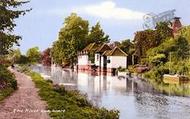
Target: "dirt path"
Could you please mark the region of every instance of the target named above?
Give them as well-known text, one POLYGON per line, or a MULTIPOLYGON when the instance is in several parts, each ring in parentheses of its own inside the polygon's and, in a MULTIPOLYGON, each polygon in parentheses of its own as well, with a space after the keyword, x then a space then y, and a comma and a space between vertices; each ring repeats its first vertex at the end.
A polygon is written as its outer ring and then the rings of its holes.
POLYGON ((37 91, 39 90, 35 88, 35 86, 30 77, 29 77, 24 74, 18 72, 14 70, 10 70, 15 74, 18 84, 18 90, 14 92, 11 96, 6 99, 1 103, 0 104, 0 119, 48 119, 50 118, 48 114, 44 112, 46 107, 46 106, 45 102, 42 101, 38 95, 37 91))

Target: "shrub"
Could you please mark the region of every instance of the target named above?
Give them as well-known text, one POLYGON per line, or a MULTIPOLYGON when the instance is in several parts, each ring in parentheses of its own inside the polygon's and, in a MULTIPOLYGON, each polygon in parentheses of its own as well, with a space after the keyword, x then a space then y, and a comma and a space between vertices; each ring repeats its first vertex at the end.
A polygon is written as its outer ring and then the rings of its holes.
POLYGON ((5 66, 1 65, 0 66, 0 91, 1 95, 0 96, 0 100, 4 99, 6 96, 10 95, 13 91, 17 89, 17 80, 16 82, 15 77, 5 66))

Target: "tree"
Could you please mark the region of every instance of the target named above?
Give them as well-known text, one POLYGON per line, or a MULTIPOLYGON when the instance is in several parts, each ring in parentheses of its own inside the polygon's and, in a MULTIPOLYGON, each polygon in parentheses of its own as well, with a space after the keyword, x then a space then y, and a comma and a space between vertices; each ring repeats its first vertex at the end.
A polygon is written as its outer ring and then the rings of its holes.
POLYGON ((34 48, 30 48, 27 52, 26 55, 29 59, 31 63, 36 63, 40 61, 40 57, 41 55, 39 51, 39 48, 37 47, 32 47, 34 48))
POLYGON ((133 43, 129 40, 131 39, 129 39, 121 41, 120 46, 119 44, 120 49, 122 49, 125 53, 130 54, 130 52, 134 47, 133 43))
POLYGON ((14 21, 17 17, 18 19, 20 15, 24 15, 27 12, 31 10, 18 10, 14 9, 17 8, 22 5, 28 2, 29 1, 25 1, 9 0, 1 0, 0 3, 0 56, 7 54, 9 49, 14 45, 19 45, 18 41, 22 38, 21 37, 13 34, 14 28, 16 25, 14 21))
POLYGON ((17 63, 21 57, 21 54, 20 49, 16 49, 11 51, 10 50, 8 57, 9 60, 13 63, 17 63))
POLYGON ((161 23, 157 23, 156 30, 158 34, 159 34, 161 39, 165 39, 169 37, 173 37, 173 30, 169 27, 170 23, 168 22, 159 22, 161 23))
POLYGON ((43 65, 47 66, 51 66, 51 58, 50 54, 51 50, 52 49, 48 48, 47 49, 43 51, 41 58, 42 62, 43 65))
POLYGON ((179 35, 183 37, 186 38, 190 45, 190 26, 186 26, 184 27, 181 29, 180 29, 179 33, 181 34, 179 35))
POLYGON ((26 56, 25 55, 21 55, 21 56, 17 62, 15 63, 20 64, 29 64, 30 63, 30 59, 26 56))
POLYGON ((182 60, 185 59, 189 58, 190 52, 190 46, 187 40, 185 39, 187 38, 181 37, 180 37, 176 39, 176 44, 175 48, 177 57, 182 60))
POLYGON ((87 39, 88 39, 87 43, 88 42, 87 44, 91 43, 95 43, 93 42, 98 43, 103 43, 111 41, 110 40, 108 35, 105 35, 105 34, 102 28, 101 27, 100 23, 99 22, 94 26, 92 26, 92 27, 89 34, 87 39))
POLYGON ((173 37, 173 33, 171 28, 169 27, 169 23, 167 22, 161 22, 157 24, 156 29, 157 30, 148 30, 140 31, 135 34, 134 42, 135 42, 136 55, 141 59, 142 57, 146 57, 146 51, 147 51, 152 48, 156 47, 166 40, 167 39, 173 37))
POLYGON ((136 54, 139 58, 146 57, 146 51, 150 50, 149 49, 157 46, 162 42, 159 34, 154 30, 144 30, 146 31, 142 31, 136 32, 134 40, 135 46, 136 54))
POLYGON ((78 14, 73 13, 68 17, 66 18, 64 24, 63 28, 60 29, 58 40, 53 43, 52 51, 52 55, 54 62, 60 65, 68 63, 73 67, 73 64, 76 63, 77 59, 77 55, 78 51, 80 51, 86 46, 87 40, 86 40, 88 33, 88 21, 86 20, 84 20, 80 17, 76 15, 78 14))

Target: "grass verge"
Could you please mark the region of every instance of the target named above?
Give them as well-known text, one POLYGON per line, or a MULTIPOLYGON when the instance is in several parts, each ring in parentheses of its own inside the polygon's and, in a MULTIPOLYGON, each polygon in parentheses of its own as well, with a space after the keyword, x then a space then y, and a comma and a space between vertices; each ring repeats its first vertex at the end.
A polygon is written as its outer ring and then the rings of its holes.
POLYGON ((77 91, 66 91, 64 87, 56 85, 54 85, 50 82, 43 79, 40 74, 39 74, 35 72, 31 72, 27 74, 33 79, 33 80, 36 86, 39 90, 39 94, 42 99, 43 100, 47 102, 48 108, 46 109, 50 110, 50 111, 49 115, 54 119, 118 119, 119 117, 119 112, 116 110, 108 110, 104 108, 99 108, 94 106, 87 100, 86 96, 82 95, 77 91))
POLYGON ((15 78, 14 74, 9 71, 6 66, 0 64, 0 102, 12 93, 17 89, 17 82, 15 78))
POLYGON ((0 90, 0 102, 6 98, 7 97, 11 95, 14 91, 14 89, 10 87, 7 87, 7 88, 0 90))

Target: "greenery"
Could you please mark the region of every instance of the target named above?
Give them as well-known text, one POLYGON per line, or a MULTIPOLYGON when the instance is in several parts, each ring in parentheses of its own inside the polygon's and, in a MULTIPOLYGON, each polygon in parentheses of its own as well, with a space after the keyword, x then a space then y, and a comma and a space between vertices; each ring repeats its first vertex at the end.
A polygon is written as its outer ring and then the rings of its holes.
POLYGON ((154 30, 149 30, 141 31, 136 33, 134 41, 135 45, 135 51, 136 55, 140 58, 140 62, 138 63, 145 64, 150 68, 150 71, 144 73, 144 77, 152 84, 154 88, 160 91, 165 93, 169 93, 179 95, 189 95, 190 89, 186 88, 182 88, 182 86, 178 85, 174 85, 164 84, 163 80, 163 75, 166 74, 174 74, 185 75, 190 77, 190 62, 189 58, 190 54, 190 38, 189 40, 190 32, 190 28, 189 26, 185 27, 178 31, 178 35, 174 37, 168 23, 158 23, 156 29, 154 30))
POLYGON ((55 119, 63 119, 61 118, 70 119, 117 119, 119 118, 119 114, 118 111, 114 110, 111 110, 109 111, 104 108, 98 108, 93 106, 86 98, 86 96, 82 95, 77 91, 67 91, 63 86, 53 85, 52 82, 47 81, 42 78, 39 74, 34 72, 30 72, 29 74, 32 78, 38 89, 39 87, 39 94, 41 98, 47 102, 48 106, 48 110, 66 110, 63 112, 50 112, 50 116, 55 119))
POLYGON ((61 65, 70 63, 72 66, 72 68, 74 64, 77 60, 77 52, 81 50, 85 47, 87 42, 85 40, 88 34, 88 21, 86 20, 84 20, 80 17, 76 15, 78 14, 73 13, 68 17, 66 18, 64 23, 64 27, 60 29, 58 40, 53 43, 52 52, 52 56, 54 60, 55 63, 61 65))
POLYGON ((19 43, 18 41, 22 38, 19 36, 14 34, 13 32, 16 25, 15 23, 15 19, 19 18, 21 15, 25 15, 26 11, 27 12, 31 10, 18 10, 19 7, 28 2, 28 1, 7 0, 1 0, 0 3, 0 39, 1 37, 0 44, 0 101, 2 100, 9 95, 15 90, 17 89, 17 82, 15 79, 14 75, 8 70, 6 66, 10 66, 9 65, 14 63, 17 62, 21 55, 20 51, 18 50, 11 51, 10 49, 15 45, 19 45, 19 43))
POLYGON ((29 49, 28 50, 26 54, 26 55, 31 63, 33 64, 34 63, 39 63, 41 58, 41 55, 38 47, 34 47, 29 49))
POLYGON ((108 35, 105 35, 105 34, 102 28, 101 27, 101 26, 99 22, 94 26, 93 25, 87 37, 87 44, 94 43, 94 42, 97 43, 103 43, 111 41, 110 40, 108 35))
POLYGON ((6 97, 10 95, 13 91, 17 89, 17 80, 16 82, 15 77, 5 66, 1 65, 0 66, 0 101, 4 99, 6 97))
POLYGON ((147 57, 146 52, 146 51, 150 49, 158 46, 163 42, 166 41, 164 40, 173 36, 172 30, 169 27, 169 23, 162 22, 157 24, 156 30, 150 30, 150 29, 142 31, 136 32, 134 40, 135 46, 136 54, 139 58, 141 61, 141 58, 147 57))
POLYGON ((0 41, 0 56, 7 54, 10 48, 12 48, 13 45, 19 45, 18 41, 22 38, 21 37, 13 34, 14 27, 16 26, 15 21, 15 19, 19 18, 20 15, 24 15, 28 10, 21 10, 15 9, 24 4, 28 2, 29 1, 22 2, 24 1, 8 0, 1 0, 0 3, 0 35, 1 40, 0 41))
POLYGON ((58 40, 53 43, 53 46, 51 52, 51 56, 53 57, 53 61, 57 64, 62 65, 67 65, 67 64, 71 65, 71 68, 73 68, 73 66, 77 61, 77 54, 88 45, 95 42, 98 43, 102 43, 109 42, 109 36, 105 34, 99 23, 98 23, 89 30, 89 25, 88 21, 83 19, 75 13, 73 13, 65 19, 63 28, 60 29, 58 40))
POLYGON ((21 54, 20 49, 14 49, 16 50, 11 50, 8 55, 8 58, 9 60, 12 64, 16 63, 20 60, 21 56, 21 54))

